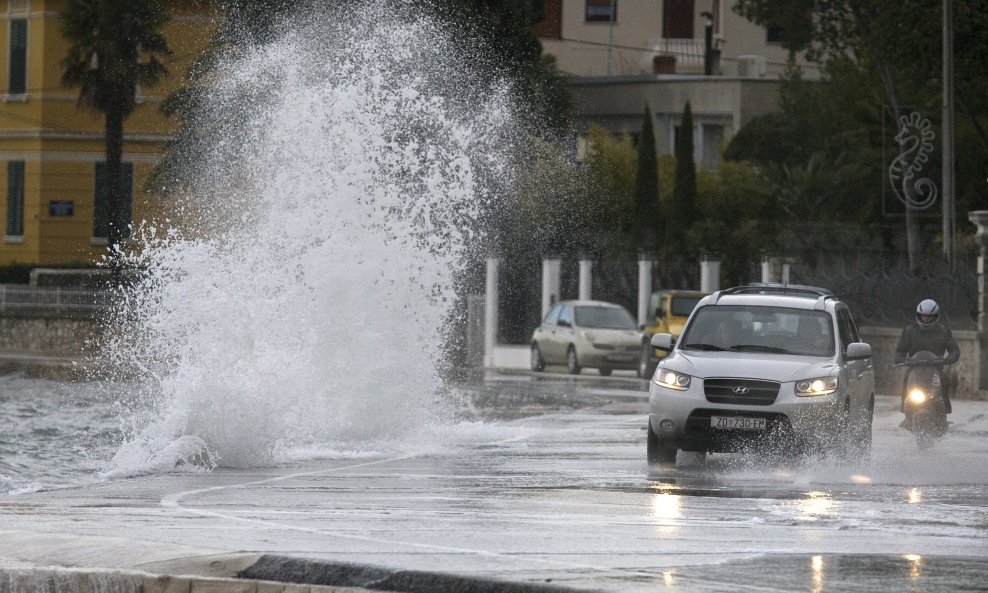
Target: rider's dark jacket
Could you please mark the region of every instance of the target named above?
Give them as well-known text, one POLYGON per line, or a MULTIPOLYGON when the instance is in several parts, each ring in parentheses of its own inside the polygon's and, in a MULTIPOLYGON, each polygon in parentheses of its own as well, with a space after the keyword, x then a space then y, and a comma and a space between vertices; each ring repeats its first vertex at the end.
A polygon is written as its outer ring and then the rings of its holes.
POLYGON ((909 356, 921 351, 928 351, 939 357, 944 357, 944 364, 953 364, 960 358, 960 351, 950 329, 938 322, 927 328, 922 327, 915 321, 905 327, 901 335, 895 351, 895 363, 901 363, 909 356))

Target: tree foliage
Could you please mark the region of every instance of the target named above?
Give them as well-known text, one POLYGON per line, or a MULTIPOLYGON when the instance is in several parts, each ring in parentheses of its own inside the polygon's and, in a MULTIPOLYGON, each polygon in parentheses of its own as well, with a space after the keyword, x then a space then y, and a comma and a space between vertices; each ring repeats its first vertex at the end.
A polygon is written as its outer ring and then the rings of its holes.
MULTIPOLYGON (((938 123, 942 96, 942 3, 913 0, 739 0, 734 9, 756 23, 788 31, 801 26, 805 34, 786 37, 785 46, 792 51, 805 51, 808 58, 821 63, 828 84, 794 81, 783 90, 783 114, 757 118, 732 141, 726 156, 775 164, 766 170, 773 185, 790 187, 789 195, 808 195, 807 191, 792 192, 792 183, 806 183, 808 189, 822 176, 830 177, 828 203, 845 207, 819 209, 816 221, 836 212, 874 226, 885 222, 881 195, 888 151, 897 151, 891 137, 900 117, 916 109, 938 123)), ((988 200, 983 163, 988 157, 988 136, 983 125, 988 115, 988 60, 988 0, 953 0, 954 18, 955 103, 957 108, 955 210, 962 212, 988 200)), ((911 266, 915 269, 920 251, 930 251, 930 242, 940 229, 939 220, 921 220, 913 210, 906 209, 906 243, 911 266)), ((934 154, 928 176, 937 178, 939 157, 934 154)))

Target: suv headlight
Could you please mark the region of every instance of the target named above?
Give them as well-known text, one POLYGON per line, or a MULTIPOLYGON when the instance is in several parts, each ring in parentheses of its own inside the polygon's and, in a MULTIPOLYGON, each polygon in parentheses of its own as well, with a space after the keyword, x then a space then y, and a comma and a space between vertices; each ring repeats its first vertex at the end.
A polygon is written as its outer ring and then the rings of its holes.
POLYGON ((822 396, 831 394, 837 391, 838 387, 838 378, 833 376, 808 379, 795 382, 795 395, 804 397, 813 396, 822 396))
POLYGON ((684 391, 689 388, 691 377, 688 375, 660 368, 656 373, 654 380, 658 385, 677 390, 684 391))

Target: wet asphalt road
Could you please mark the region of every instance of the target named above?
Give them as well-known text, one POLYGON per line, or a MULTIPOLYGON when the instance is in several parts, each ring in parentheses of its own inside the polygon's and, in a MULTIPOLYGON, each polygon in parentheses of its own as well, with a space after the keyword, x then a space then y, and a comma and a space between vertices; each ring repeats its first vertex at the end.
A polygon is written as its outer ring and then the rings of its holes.
POLYGON ((758 455, 681 456, 676 469, 648 471, 645 461, 646 383, 631 377, 573 378, 551 374, 496 375, 469 387, 485 422, 465 427, 456 445, 432 453, 383 458, 318 460, 283 467, 126 479, 80 488, 0 498, 0 565, 22 564, 112 568, 177 573, 202 571, 212 558, 239 558, 248 565, 256 555, 456 575, 468 578, 600 591, 988 591, 988 402, 957 402, 950 436, 932 450, 919 454, 909 435, 897 427, 900 418, 893 398, 879 398, 872 460, 847 463, 816 456, 796 460, 758 455))

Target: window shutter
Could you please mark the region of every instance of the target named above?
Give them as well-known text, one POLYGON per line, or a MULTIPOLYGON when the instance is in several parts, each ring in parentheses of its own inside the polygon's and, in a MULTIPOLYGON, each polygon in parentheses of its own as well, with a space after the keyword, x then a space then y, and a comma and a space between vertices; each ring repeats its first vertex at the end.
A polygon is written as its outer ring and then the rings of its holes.
POLYGON ((6 236, 23 236, 24 204, 24 175, 25 169, 23 161, 9 161, 8 166, 8 183, 6 236))
POLYGON ((12 95, 25 94, 26 90, 27 59, 27 19, 15 19, 10 21, 9 74, 9 80, 8 93, 12 95))

